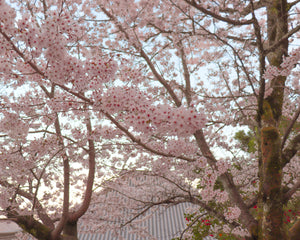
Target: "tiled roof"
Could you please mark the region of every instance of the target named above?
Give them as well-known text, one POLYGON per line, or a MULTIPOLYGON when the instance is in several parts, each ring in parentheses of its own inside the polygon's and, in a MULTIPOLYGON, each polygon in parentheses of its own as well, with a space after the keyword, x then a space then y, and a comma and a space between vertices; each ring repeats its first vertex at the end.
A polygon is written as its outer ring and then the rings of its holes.
MULTIPOLYGON (((125 197, 127 192, 121 194, 122 188, 118 190, 120 183, 124 184, 126 180, 129 187, 137 188, 149 185, 150 189, 153 184, 163 185, 163 180, 155 176, 130 176, 123 175, 122 178, 118 178, 119 182, 114 182, 106 189, 108 190, 102 192, 97 199, 97 202, 90 206, 90 212, 85 216, 91 223, 84 225, 84 221, 78 223, 79 240, 169 240, 180 237, 182 233, 187 227, 187 222, 184 214, 189 208, 198 211, 196 210, 200 207, 188 202, 183 202, 171 205, 154 205, 154 207, 149 208, 137 205, 131 209, 133 205, 129 204, 130 198, 125 197), (101 216, 93 215, 93 207, 100 207, 104 210, 101 216), (134 209, 145 209, 149 209, 135 219, 136 214, 134 209), (120 229, 119 225, 127 223, 127 225, 123 226, 120 231, 113 232, 113 229, 120 229), (94 229, 93 223, 97 223, 100 220, 98 229, 94 229), (111 209, 119 214, 114 220, 114 214, 112 214, 111 209), (98 231, 102 233, 97 233, 91 232, 91 230, 98 231), (141 233, 141 229, 145 232, 144 237, 141 233), (117 188, 117 189, 114 189, 114 183, 117 188), (112 201, 112 199, 117 199, 117 201, 112 201), (134 221, 129 220, 134 218, 134 221)), ((208 236, 202 240, 213 240, 216 239, 208 236)))
POLYGON ((144 238, 138 235, 134 234, 130 234, 129 229, 125 227, 123 229, 121 232, 121 237, 113 237, 112 231, 108 231, 104 234, 80 234, 80 240, 118 240, 122 238, 122 237, 126 240, 148 240, 152 239, 163 240, 171 240, 172 238, 179 237, 181 233, 185 228, 187 223, 184 216, 185 209, 191 205, 188 203, 181 203, 167 208, 162 206, 157 209, 151 217, 146 220, 140 224, 141 227, 145 227, 148 232, 153 236, 152 238, 149 236, 144 238))
MULTIPOLYGON (((120 239, 129 240, 171 240, 172 238, 179 237, 185 228, 187 223, 184 216, 184 213, 187 207, 192 205, 189 203, 181 203, 176 205, 167 207, 167 208, 162 206, 149 218, 145 221, 141 223, 141 226, 146 228, 152 236, 144 237, 134 234, 129 232, 128 228, 124 227, 121 232, 119 236, 113 235, 112 231, 107 231, 105 234, 101 233, 80 233, 80 227, 79 230, 79 240, 122 240, 120 239)), ((214 240, 215 238, 208 236, 203 240, 214 240)))

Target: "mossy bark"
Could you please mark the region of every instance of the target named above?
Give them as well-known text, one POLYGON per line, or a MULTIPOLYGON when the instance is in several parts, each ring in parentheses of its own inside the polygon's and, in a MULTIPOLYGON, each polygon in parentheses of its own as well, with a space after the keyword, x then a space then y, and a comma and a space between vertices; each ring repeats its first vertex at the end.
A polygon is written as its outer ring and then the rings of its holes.
POLYGON ((56 237, 53 237, 51 234, 53 230, 42 223, 35 219, 31 216, 23 216, 19 215, 15 212, 9 210, 8 214, 8 218, 9 217, 15 221, 24 231, 30 234, 34 237, 39 240, 78 240, 77 220, 73 222, 67 221, 65 225, 63 229, 63 233, 56 237))
POLYGON ((77 234, 78 236, 77 225, 77 221, 75 222, 67 222, 65 226, 64 227, 63 232, 63 236, 62 240, 78 240, 77 234))
MULTIPOLYGON (((259 167, 260 181, 259 210, 258 214, 259 228, 259 240, 288 240, 289 236, 284 226, 283 219, 283 210, 282 181, 282 170, 281 141, 279 130, 280 122, 282 114, 283 99, 286 77, 282 76, 276 76, 271 81, 272 93, 267 97, 263 99, 263 111, 259 113, 261 122, 259 122, 260 132, 260 163, 259 167)), ((267 20, 268 48, 276 44, 276 48, 272 49, 266 56, 269 64, 280 69, 283 58, 288 52, 288 39, 281 40, 288 33, 288 5, 286 0, 272 0, 265 2, 267 10, 267 20)))
POLYGON ((34 219, 30 216, 18 216, 17 218, 17 222, 20 227, 25 231, 35 237, 36 239, 41 240, 78 240, 77 222, 67 222, 65 226, 64 227, 63 232, 57 239, 53 239, 51 236, 51 232, 52 230, 45 226, 45 225, 34 219))
MULTIPOLYGON (((16 222, 22 229, 28 233, 29 233, 37 239, 40 240, 51 240, 51 233, 52 229, 49 228, 43 224, 36 220, 30 216, 17 216, 16 219, 17 219, 16 222)), ((58 239, 56 240, 60 240, 62 239, 58 239)))
POLYGON ((281 239, 283 240, 288 239, 286 232, 283 226, 283 214, 282 191, 281 187, 282 177, 281 149, 281 145, 280 136, 277 128, 273 127, 264 127, 261 131, 261 140, 262 160, 263 158, 262 167, 262 175, 263 180, 262 185, 262 215, 261 224, 262 222, 261 237, 262 239, 275 240, 281 239))

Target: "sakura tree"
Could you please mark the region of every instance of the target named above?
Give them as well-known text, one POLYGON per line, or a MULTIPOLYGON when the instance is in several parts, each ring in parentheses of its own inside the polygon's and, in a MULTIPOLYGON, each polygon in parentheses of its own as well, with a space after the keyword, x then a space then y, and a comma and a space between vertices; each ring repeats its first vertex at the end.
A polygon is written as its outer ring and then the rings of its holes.
POLYGON ((96 231, 116 230, 125 225, 138 233, 145 234, 139 226, 145 212, 161 205, 167 206, 190 201, 196 208, 187 210, 187 228, 181 235, 180 239, 201 239, 209 234, 219 239, 297 239, 300 233, 299 208, 299 151, 300 145, 299 122, 299 42, 299 1, 275 0, 248 1, 220 0, 213 1, 173 0, 132 1, 124 0, 74 1, 8 1, 0 0, 0 12, 1 140, 1 197, 0 208, 2 213, 38 239, 77 239, 77 223, 79 219, 96 231), (130 210, 128 214, 122 214, 125 208, 130 210))

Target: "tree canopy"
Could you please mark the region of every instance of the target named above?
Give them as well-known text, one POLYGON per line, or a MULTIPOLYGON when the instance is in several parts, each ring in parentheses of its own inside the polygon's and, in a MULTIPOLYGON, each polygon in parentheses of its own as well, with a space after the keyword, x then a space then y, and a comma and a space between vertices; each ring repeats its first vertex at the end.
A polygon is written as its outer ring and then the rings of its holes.
POLYGON ((208 1, 186 0, 99 0, 95 1, 35 0, 0 0, 0 187, 1 191, 0 206, 1 214, 14 221, 31 235, 40 240, 56 240, 77 239, 77 221, 81 221, 95 231, 116 230, 125 225, 142 234, 144 230, 136 228, 144 213, 161 205, 167 206, 185 202, 193 203, 196 208, 187 212, 187 227, 180 239, 200 239, 211 234, 218 239, 284 239, 296 240, 300 233, 299 204, 300 171, 299 156, 300 147, 299 120, 299 59, 300 1, 276 0, 222 0, 208 1), (122 215, 123 209, 130 209, 131 215, 122 215))

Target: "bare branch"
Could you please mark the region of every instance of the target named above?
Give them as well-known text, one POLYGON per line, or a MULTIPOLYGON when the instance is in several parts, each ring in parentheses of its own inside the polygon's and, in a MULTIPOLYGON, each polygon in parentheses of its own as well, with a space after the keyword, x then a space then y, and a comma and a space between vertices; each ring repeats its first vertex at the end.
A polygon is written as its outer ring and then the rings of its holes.
POLYGON ((150 68, 152 72, 159 82, 163 85, 174 101, 176 106, 179 107, 181 106, 181 102, 178 98, 175 93, 170 86, 166 80, 159 74, 151 61, 147 55, 144 51, 145 50, 141 50, 140 55, 141 53, 141 57, 143 57, 147 63, 150 68))
POLYGON ((288 202, 289 200, 293 195, 295 193, 300 190, 300 178, 298 178, 297 182, 284 194, 283 198, 283 202, 288 202))
POLYGON ((290 240, 297 240, 299 239, 300 231, 300 218, 298 218, 294 224, 289 230, 290 240))
POLYGON ((254 12, 255 8, 252 0, 250 1, 251 5, 251 10, 253 22, 253 25, 256 38, 256 42, 258 47, 259 53, 259 64, 260 77, 259 84, 260 84, 259 88, 259 92, 257 102, 258 100, 257 120, 259 127, 261 123, 261 119, 263 112, 263 103, 265 91, 265 80, 263 76, 263 75, 265 71, 265 58, 264 49, 262 41, 261 30, 257 19, 254 12))
MULTIPOLYGON (((54 239, 58 237, 61 233, 65 224, 68 220, 69 212, 70 186, 70 167, 69 158, 66 152, 64 151, 62 156, 63 162, 64 183, 63 194, 63 205, 62 216, 58 224, 55 228, 51 234, 51 235, 54 239)), ((64 145, 61 130, 58 113, 57 115, 56 113, 55 127, 56 133, 58 137, 58 141, 60 146, 64 149, 64 145)))
POLYGON ((186 98, 187 104, 189 107, 192 99, 191 96, 191 86, 190 77, 189 68, 188 70, 186 55, 181 41, 179 41, 179 45, 180 49, 179 49, 181 60, 182 65, 183 69, 183 73, 186 85, 185 87, 185 91, 184 91, 186 98))
MULTIPOLYGON (((88 139, 89 148, 88 152, 89 154, 89 170, 87 179, 86 188, 85 192, 84 199, 80 207, 77 211, 70 215, 69 220, 71 222, 76 222, 79 218, 85 214, 90 204, 92 196, 95 173, 96 164, 95 159, 96 158, 94 141, 92 139, 88 139)), ((92 131, 92 127, 90 119, 87 119, 87 121, 86 125, 88 134, 90 135, 92 131)))
POLYGON ((264 50, 264 54, 267 54, 273 51, 281 45, 290 37, 294 34, 298 32, 300 29, 300 25, 298 25, 298 26, 294 28, 287 33, 283 36, 275 43, 271 46, 270 46, 266 49, 264 50))
POLYGON ((299 150, 300 152, 300 133, 293 138, 285 148, 282 153, 282 158, 283 162, 282 165, 282 169, 287 163, 291 162, 290 161, 295 155, 299 150))
POLYGON ((225 82, 227 88, 231 97, 237 106, 244 118, 246 119, 246 116, 243 110, 237 100, 238 97, 234 96, 234 95, 231 89, 228 81, 224 75, 221 69, 221 66, 218 64, 220 71, 221 72, 222 72, 223 79, 225 82))
POLYGON ((186 0, 184 1, 193 7, 197 9, 203 13, 208 15, 216 19, 221 21, 235 26, 248 25, 252 24, 253 23, 253 19, 249 20, 239 21, 235 20, 225 17, 222 16, 210 11, 207 9, 206 9, 199 4, 197 4, 195 0, 186 0))
POLYGON ((257 2, 252 3, 254 2, 252 1, 250 2, 247 7, 246 7, 242 10, 241 14, 245 16, 251 13, 252 13, 253 10, 257 10, 261 8, 265 7, 265 1, 261 0, 257 2))
POLYGON ((293 2, 288 3, 288 5, 289 9, 294 6, 298 3, 300 2, 300 0, 296 0, 293 2))
POLYGON ((283 150, 283 148, 288 137, 292 129, 298 118, 300 114, 300 107, 299 107, 293 118, 290 123, 286 131, 282 140, 281 150, 282 148, 283 150))

